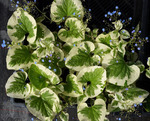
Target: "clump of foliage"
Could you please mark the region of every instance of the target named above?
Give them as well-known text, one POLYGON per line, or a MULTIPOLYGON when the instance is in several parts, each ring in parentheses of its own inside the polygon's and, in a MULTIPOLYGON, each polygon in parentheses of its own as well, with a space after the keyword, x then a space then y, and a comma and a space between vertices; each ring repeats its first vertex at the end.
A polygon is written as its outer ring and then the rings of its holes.
MULTIPOLYGON (((135 84, 136 81, 144 70, 144 65, 138 59, 131 59, 131 56, 135 54, 135 51, 133 47, 142 46, 141 42, 139 42, 139 27, 130 33, 125 29, 121 20, 111 18, 113 30, 106 32, 104 28, 102 33, 98 34, 98 29, 91 30, 88 26, 88 19, 85 21, 83 20, 85 13, 84 9, 80 0, 54 0, 51 5, 50 11, 51 11, 50 17, 52 21, 65 26, 59 26, 59 32, 52 32, 41 22, 47 17, 40 17, 36 19, 32 16, 25 5, 25 8, 18 7, 8 21, 7 30, 9 36, 12 41, 8 48, 9 48, 6 59, 7 63, 7 69, 15 71, 9 78, 6 84, 6 92, 9 97, 24 99, 27 107, 30 112, 39 119, 43 121, 52 121, 56 116, 58 120, 66 121, 70 118, 65 109, 72 105, 77 105, 77 112, 79 120, 84 121, 86 120, 91 121, 104 121, 108 120, 105 116, 109 114, 109 112, 122 111, 124 110, 131 111, 135 110, 134 105, 140 105, 149 94, 146 90, 137 88, 135 84), (130 52, 126 51, 130 48, 130 52)), ((121 13, 117 11, 113 11, 112 13, 108 13, 105 17, 121 15, 121 13)), ((145 74, 149 76, 149 69, 147 69, 145 74)))

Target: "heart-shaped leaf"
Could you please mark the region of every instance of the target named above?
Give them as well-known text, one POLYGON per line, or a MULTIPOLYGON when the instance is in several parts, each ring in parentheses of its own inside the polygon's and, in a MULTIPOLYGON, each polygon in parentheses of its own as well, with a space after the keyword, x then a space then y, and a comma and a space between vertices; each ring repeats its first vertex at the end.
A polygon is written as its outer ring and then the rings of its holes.
POLYGON ((93 106, 89 107, 88 107, 86 103, 80 103, 77 108, 78 113, 78 117, 80 121, 87 121, 85 120, 90 121, 104 121, 106 113, 106 106, 105 102, 101 99, 97 99, 96 101, 95 99, 95 102, 93 106))
POLYGON ((43 121, 52 121, 57 113, 59 113, 61 109, 60 102, 58 97, 51 89, 47 88, 43 88, 39 93, 39 95, 31 95, 25 99, 25 102, 28 109, 32 114, 38 118, 43 121))
POLYGON ((17 70, 21 68, 29 68, 31 65, 32 64, 35 62, 33 61, 37 59, 37 58, 36 54, 32 52, 34 51, 28 46, 20 45, 22 46, 16 45, 13 46, 11 46, 11 47, 8 51, 6 59, 7 63, 7 69, 12 69, 17 70))
POLYGON ((105 69, 101 68, 103 67, 97 66, 90 66, 92 67, 87 67, 82 69, 78 74, 77 77, 78 81, 82 83, 84 87, 85 86, 86 87, 85 92, 86 96, 90 97, 91 98, 95 97, 100 94, 103 90, 105 86, 106 77, 106 73, 105 69))
POLYGON ((88 41, 80 43, 77 47, 73 47, 69 53, 68 57, 66 58, 65 65, 70 69, 72 69, 76 71, 80 71, 82 68, 87 67, 91 65, 92 65, 93 61, 91 54, 91 53, 95 48, 94 44, 92 42, 88 41))
POLYGON ((117 56, 117 57, 111 60, 110 64, 107 68, 107 74, 108 80, 110 83, 115 84, 120 86, 124 86, 124 85, 127 80, 127 85, 129 85, 133 83, 139 78, 140 74, 140 69, 135 65, 128 66, 126 62, 125 62, 123 57, 120 55, 117 56))
POLYGON ((71 17, 78 17, 78 19, 82 19, 84 16, 84 10, 82 4, 80 0, 57 0, 53 1, 53 2, 51 6, 51 17, 52 21, 59 23, 60 22, 64 21, 66 18, 71 17))
POLYGON ((69 74, 68 76, 67 74, 66 83, 62 84, 64 85, 64 90, 63 94, 67 96, 76 97, 77 97, 83 94, 82 85, 81 83, 77 81, 77 77, 75 75, 71 74, 69 74))
POLYGON ((7 31, 9 36, 12 41, 17 42, 15 43, 21 42, 25 39, 25 35, 28 34, 29 34, 27 38, 27 41, 32 44, 35 41, 36 37, 37 29, 37 25, 35 19, 29 14, 21 8, 19 7, 13 14, 8 21, 7 27, 7 31))
POLYGON ((30 92, 30 88, 31 88, 29 84, 26 83, 27 75, 27 73, 26 72, 18 71, 19 72, 14 72, 9 78, 5 86, 6 90, 7 96, 15 98, 20 98, 22 99, 26 97, 30 92))
POLYGON ((43 66, 44 65, 36 64, 32 64, 29 70, 28 75, 31 82, 37 89, 41 90, 41 89, 46 87, 50 84, 53 84, 54 85, 59 83, 60 81, 57 75, 50 70, 43 66))
POLYGON ((116 30, 121 30, 123 26, 122 22, 120 20, 113 22, 113 23, 116 30))
POLYGON ((112 42, 111 37, 109 34, 104 35, 106 34, 100 34, 96 39, 95 41, 99 43, 101 43, 108 46, 109 48, 111 43, 112 42))
POLYGON ((120 37, 123 39, 129 39, 130 37, 130 35, 128 31, 124 29, 123 28, 120 32, 120 37))
POLYGON ((79 20, 76 18, 68 18, 65 23, 66 27, 70 28, 68 30, 64 29, 60 29, 58 33, 58 37, 63 41, 69 44, 71 44, 77 42, 81 42, 79 41, 84 40, 85 36, 85 32, 83 23, 79 20))

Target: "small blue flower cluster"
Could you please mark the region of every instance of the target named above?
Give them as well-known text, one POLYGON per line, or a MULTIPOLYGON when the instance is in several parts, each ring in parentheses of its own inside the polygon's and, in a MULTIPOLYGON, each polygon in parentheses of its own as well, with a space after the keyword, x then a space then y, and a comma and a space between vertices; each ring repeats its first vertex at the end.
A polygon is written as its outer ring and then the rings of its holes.
POLYGON ((2 48, 5 48, 6 47, 6 43, 4 39, 3 42, 1 45, 2 48))

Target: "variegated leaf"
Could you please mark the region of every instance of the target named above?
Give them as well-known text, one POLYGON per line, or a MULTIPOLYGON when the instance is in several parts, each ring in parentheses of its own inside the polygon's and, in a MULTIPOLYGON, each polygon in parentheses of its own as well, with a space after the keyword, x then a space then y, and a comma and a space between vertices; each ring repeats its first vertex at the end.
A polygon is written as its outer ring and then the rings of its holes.
POLYGON ((54 85, 59 83, 60 81, 57 75, 50 70, 43 66, 44 65, 36 64, 32 64, 29 70, 28 75, 31 82, 37 89, 41 89, 47 87, 48 87, 49 84, 53 84, 54 85))
POLYGON ((77 77, 78 81, 82 83, 85 88, 86 88, 85 91, 86 96, 90 97, 91 98, 95 97, 100 94, 103 90, 105 86, 106 77, 106 73, 105 69, 101 68, 103 67, 97 66, 90 66, 92 67, 87 67, 82 69, 78 74, 77 77))
POLYGON ((66 18, 71 17, 78 17, 78 19, 82 19, 84 16, 84 10, 82 4, 80 0, 57 0, 53 1, 53 2, 51 6, 51 16, 50 14, 52 21, 53 21, 57 23, 59 23, 65 20, 66 18))
POLYGON ((115 84, 119 86, 124 86, 124 85, 127 80, 127 85, 129 85, 133 83, 139 78, 140 74, 140 69, 135 65, 128 66, 124 60, 124 58, 120 55, 117 56, 117 57, 111 60, 110 64, 107 68, 107 74, 108 80, 110 83, 115 84))
POLYGON ((25 35, 28 34, 29 34, 27 38, 27 41, 32 44, 35 41, 36 37, 37 29, 37 25, 35 19, 29 14, 21 8, 19 7, 13 14, 8 21, 7 27, 7 31, 9 36, 12 41, 17 42, 15 43, 21 42, 25 39, 25 35))
POLYGON ((80 121, 104 121, 106 113, 106 106, 105 102, 101 99, 97 99, 96 101, 95 99, 94 105, 90 107, 88 107, 86 103, 80 103, 77 108, 78 113, 78 117, 80 121))
POLYGON ((13 45, 8 51, 6 59, 7 65, 7 69, 11 69, 18 70, 21 68, 25 68, 26 69, 30 67, 31 65, 32 64, 33 64, 36 59, 37 61, 37 56, 29 46, 20 45, 22 46, 17 45, 13 45))
POLYGON ((47 88, 43 88, 39 93, 38 95, 31 95, 25 99, 25 102, 28 109, 31 113, 39 119, 43 121, 52 121, 55 117, 56 114, 60 112, 61 108, 60 103, 60 101, 58 97, 51 89, 47 88))
POLYGON ((85 36, 85 32, 83 23, 79 20, 76 18, 68 18, 65 23, 66 27, 70 28, 68 30, 64 29, 65 28, 59 30, 58 35, 59 38, 63 41, 69 44, 71 44, 77 42, 81 42, 79 41, 84 40, 85 36))
POLYGON ((69 53, 68 57, 66 58, 65 65, 70 69, 72 69, 76 71, 80 71, 82 68, 87 67, 91 65, 92 65, 93 61, 91 54, 91 53, 95 48, 94 44, 92 42, 88 41, 80 43, 77 47, 73 47, 69 53))
POLYGON ((27 73, 26 72, 18 71, 19 72, 14 72, 9 78, 5 86, 6 90, 7 96, 15 98, 19 98, 24 99, 30 92, 30 88, 31 88, 29 84, 26 83, 27 75, 27 73))
POLYGON ((73 97, 77 97, 83 94, 82 85, 81 83, 77 81, 77 77, 75 75, 71 74, 67 75, 66 79, 66 83, 62 84, 64 85, 64 90, 63 94, 67 96, 73 97))
POLYGON ((129 39, 130 37, 130 35, 128 31, 124 29, 123 28, 120 32, 120 37, 123 39, 129 39))

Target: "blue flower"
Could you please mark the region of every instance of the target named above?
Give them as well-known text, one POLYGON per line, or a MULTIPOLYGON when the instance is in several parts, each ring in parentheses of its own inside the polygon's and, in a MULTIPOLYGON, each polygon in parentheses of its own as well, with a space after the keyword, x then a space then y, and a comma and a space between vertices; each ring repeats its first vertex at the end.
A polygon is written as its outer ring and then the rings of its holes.
POLYGON ((107 17, 107 14, 105 14, 105 17, 107 17))
POLYGON ((42 59, 42 62, 44 62, 44 59, 42 59))
POLYGON ((115 62, 118 63, 118 61, 115 62))
POLYGON ((115 11, 111 12, 114 14, 117 12, 115 11))
POLYGON ((18 7, 18 5, 15 6, 18 7))
POLYGON ((61 28, 61 25, 59 25, 58 28, 61 28))
POLYGON ((50 57, 52 57, 52 54, 50 54, 50 57))
POLYGON ((112 42, 112 40, 109 41, 112 42))
POLYGON ((140 47, 139 47, 136 49, 140 50, 140 47))
POLYGON ((145 37, 146 40, 148 40, 148 37, 145 37))
POLYGON ((37 62, 35 62, 33 63, 37 64, 37 62))
POLYGON ((122 20, 122 23, 126 22, 124 21, 126 20, 122 20))
POLYGON ((134 107, 137 107, 137 104, 134 104, 134 107))
POLYGON ((17 4, 19 4, 19 1, 17 1, 17 4))
POLYGON ((121 118, 118 118, 119 121, 121 121, 121 118))
POLYGON ((119 9, 118 5, 117 7, 116 5, 115 9, 119 9))
POLYGON ((91 9, 88 10, 91 11, 91 9))
POLYGON ((136 51, 132 50, 132 54, 133 53, 136 51))
POLYGON ((50 66, 47 68, 51 69, 51 66, 50 66))
POLYGON ((2 48, 6 47, 5 41, 4 39, 2 45, 1 43, 2 48))
POLYGON ((26 8, 23 9, 26 11, 26 8))
POLYGON ((124 29, 122 32, 123 33, 125 33, 124 29))
POLYGON ((128 88, 127 88, 124 90, 128 90, 128 88))
POLYGON ((134 30, 131 32, 134 33, 136 31, 134 30))
POLYGON ((34 118, 31 118, 31 121, 34 121, 34 118))
POLYGON ((106 14, 110 15, 112 13, 109 12, 106 14))
POLYGON ((141 33, 141 31, 138 32, 141 33))
POLYGON ((64 17, 61 19, 65 20, 65 17, 64 17))
POLYGON ((81 17, 81 15, 78 15, 78 17, 81 17))
POLYGON ((54 69, 54 72, 56 72, 56 69, 54 69))
POLYGON ((75 15, 75 12, 72 14, 75 15))
POLYGON ((121 12, 118 12, 119 17, 121 14, 121 12))
POLYGON ((66 61, 66 58, 64 58, 64 61, 66 61))
POLYGON ((36 2, 36 0, 33 1, 36 2))
POLYGON ((142 106, 142 103, 141 103, 138 105, 142 106))
POLYGON ((102 28, 102 31, 105 32, 105 28, 102 28))
POLYGON ((83 87, 83 90, 85 90, 85 87, 83 87))
POLYGON ((47 62, 51 63, 51 60, 50 60, 47 62))
POLYGON ((132 17, 129 17, 129 20, 132 20, 132 17))
POLYGON ((135 45, 136 46, 138 46, 136 42, 135 45))

